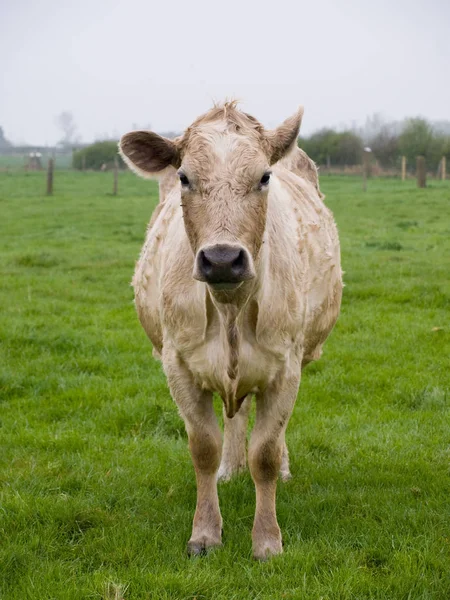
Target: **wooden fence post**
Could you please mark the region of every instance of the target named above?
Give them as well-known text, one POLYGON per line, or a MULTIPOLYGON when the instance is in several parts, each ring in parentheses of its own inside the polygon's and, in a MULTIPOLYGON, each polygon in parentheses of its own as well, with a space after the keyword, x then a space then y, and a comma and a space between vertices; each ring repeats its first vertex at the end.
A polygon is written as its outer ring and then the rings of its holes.
POLYGON ((418 188, 425 188, 426 186, 426 166, 425 157, 421 156, 418 156, 416 160, 417 183, 418 188))
POLYGON ((366 192, 367 190, 367 179, 369 175, 370 165, 370 161, 371 149, 367 147, 363 149, 363 191, 366 192))
POLYGON ((114 159, 113 178, 113 195, 116 196, 118 192, 118 163, 117 158, 114 159))
POLYGON ((54 159, 50 158, 48 162, 47 177, 47 192, 46 190, 47 195, 52 195, 53 193, 53 183, 54 163, 54 159))
POLYGON ((442 157, 441 168, 441 176, 442 180, 446 180, 446 156, 444 156, 442 157))
POLYGON ((405 181, 406 177, 406 156, 402 156, 401 163, 401 175, 402 181, 405 181))

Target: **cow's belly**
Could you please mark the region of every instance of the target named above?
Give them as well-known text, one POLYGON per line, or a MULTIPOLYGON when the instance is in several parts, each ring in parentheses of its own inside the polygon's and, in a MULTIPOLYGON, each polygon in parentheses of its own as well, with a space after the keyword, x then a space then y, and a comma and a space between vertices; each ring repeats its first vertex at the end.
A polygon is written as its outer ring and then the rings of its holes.
MULTIPOLYGON (((188 353, 185 360, 197 384, 204 389, 219 393, 223 398, 234 384, 228 375, 229 357, 229 349, 224 341, 220 339, 215 339, 205 343, 188 353)), ((269 353, 258 345, 242 339, 239 350, 236 393, 238 399, 248 394, 264 390, 275 377, 284 364, 283 358, 269 353)))

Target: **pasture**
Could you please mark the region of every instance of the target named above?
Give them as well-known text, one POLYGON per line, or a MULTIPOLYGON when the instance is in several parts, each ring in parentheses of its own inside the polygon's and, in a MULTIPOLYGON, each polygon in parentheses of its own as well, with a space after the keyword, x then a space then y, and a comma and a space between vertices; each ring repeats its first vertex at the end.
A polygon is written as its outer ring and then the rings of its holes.
POLYGON ((341 237, 345 287, 341 316, 320 360, 305 369, 298 400, 287 434, 293 480, 278 487, 278 517, 286 545, 284 554, 264 564, 251 560, 251 532, 255 498, 249 473, 219 487, 225 545, 204 558, 189 559, 185 553, 195 504, 195 481, 182 422, 171 400, 160 365, 151 358, 151 347, 135 315, 130 281, 147 223, 157 200, 157 186, 126 173, 120 174, 119 197, 111 196, 112 174, 56 172, 54 197, 44 197, 45 173, 0 173, 0 600, 158 599, 447 600, 450 596, 450 183, 432 181, 426 190, 417 190, 413 181, 369 180, 369 191, 363 194, 359 178, 323 176, 320 184, 336 217, 341 237))

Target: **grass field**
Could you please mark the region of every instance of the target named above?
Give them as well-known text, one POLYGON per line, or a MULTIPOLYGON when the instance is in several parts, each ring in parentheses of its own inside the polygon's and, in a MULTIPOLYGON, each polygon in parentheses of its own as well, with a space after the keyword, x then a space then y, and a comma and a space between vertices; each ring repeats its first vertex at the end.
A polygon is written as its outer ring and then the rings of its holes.
POLYGON ((341 317, 325 348, 323 359, 305 369, 298 402, 287 432, 293 480, 278 487, 278 514, 285 541, 285 554, 262 565, 251 560, 251 531, 254 509, 254 488, 248 473, 219 488, 224 527, 224 547, 201 559, 188 559, 185 550, 195 503, 195 482, 183 426, 168 392, 161 368, 151 357, 151 348, 135 314, 129 282, 156 197, 156 185, 121 173, 119 197, 110 196, 112 174, 56 172, 55 197, 44 197, 45 173, 0 174, 0 344, 0 600, 160 599, 445 600, 450 599, 450 183, 433 182, 427 190, 416 190, 413 182, 369 181, 369 191, 363 195, 359 179, 325 176, 321 182, 340 229, 346 286, 341 317))

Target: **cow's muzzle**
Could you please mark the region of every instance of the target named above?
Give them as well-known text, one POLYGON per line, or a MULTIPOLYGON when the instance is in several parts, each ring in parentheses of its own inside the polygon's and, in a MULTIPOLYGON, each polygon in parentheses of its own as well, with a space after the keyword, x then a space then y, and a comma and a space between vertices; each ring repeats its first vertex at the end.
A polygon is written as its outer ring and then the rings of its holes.
POLYGON ((247 250, 243 247, 226 244, 217 244, 215 245, 202 248, 197 254, 194 270, 194 278, 200 281, 206 282, 216 288, 221 289, 233 288, 244 281, 251 279, 255 276, 251 258, 247 250))

